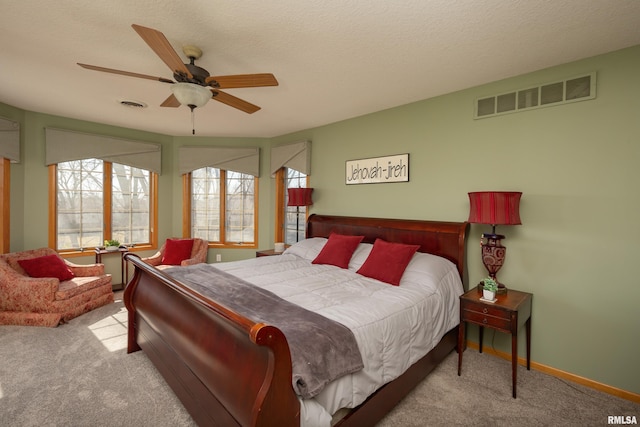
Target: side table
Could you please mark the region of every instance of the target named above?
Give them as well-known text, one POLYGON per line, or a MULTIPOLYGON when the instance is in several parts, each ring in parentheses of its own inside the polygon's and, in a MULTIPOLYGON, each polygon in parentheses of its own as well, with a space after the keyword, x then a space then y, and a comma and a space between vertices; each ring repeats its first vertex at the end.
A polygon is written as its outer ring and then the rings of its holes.
POLYGON ((517 331, 524 323, 526 330, 526 368, 530 370, 531 309, 533 294, 509 289, 507 293, 496 295, 497 300, 492 303, 481 299, 482 293, 477 287, 460 296, 460 320, 458 340, 459 357, 458 364, 458 373, 460 377, 461 373, 465 334, 465 322, 479 325, 479 352, 482 353, 484 327, 511 334, 512 340, 511 350, 512 356, 512 396, 516 399, 517 369, 517 331))
POLYGON ((128 264, 124 258, 124 255, 128 252, 128 248, 120 248, 114 251, 108 251, 103 248, 95 248, 95 263, 102 263, 102 255, 113 254, 119 253, 121 258, 121 282, 118 284, 113 284, 113 286, 120 286, 120 289, 124 289, 125 285, 129 275, 128 264))
POLYGON ((275 249, 270 249, 266 250, 261 250, 256 252, 256 257, 271 256, 275 256, 282 255, 283 252, 276 252, 275 249))

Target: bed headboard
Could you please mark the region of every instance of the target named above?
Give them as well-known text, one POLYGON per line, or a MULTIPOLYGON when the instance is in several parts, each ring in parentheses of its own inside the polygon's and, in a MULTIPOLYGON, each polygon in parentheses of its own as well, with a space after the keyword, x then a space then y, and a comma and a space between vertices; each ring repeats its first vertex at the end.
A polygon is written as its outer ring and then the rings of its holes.
POLYGON ((466 285, 465 275, 465 239, 469 224, 465 222, 451 222, 393 219, 321 215, 313 214, 308 217, 306 232, 306 238, 317 237, 328 238, 331 232, 347 235, 363 235, 365 243, 373 243, 378 238, 392 242, 420 245, 419 251, 441 256, 453 262, 457 267, 461 277, 466 285))

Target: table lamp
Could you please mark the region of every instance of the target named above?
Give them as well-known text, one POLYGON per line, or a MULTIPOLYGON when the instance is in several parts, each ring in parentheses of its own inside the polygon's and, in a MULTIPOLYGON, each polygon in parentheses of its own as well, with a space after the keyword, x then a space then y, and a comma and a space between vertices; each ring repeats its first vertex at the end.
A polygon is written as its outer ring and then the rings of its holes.
POLYGON ((497 280, 496 275, 503 265, 506 254, 506 247, 502 245, 501 241, 506 236, 496 234, 496 225, 520 225, 519 205, 522 192, 488 191, 468 193, 470 202, 470 211, 468 223, 488 224, 492 226, 492 233, 482 233, 481 246, 482 261, 491 278, 498 284, 498 293, 506 293, 506 286, 497 280))

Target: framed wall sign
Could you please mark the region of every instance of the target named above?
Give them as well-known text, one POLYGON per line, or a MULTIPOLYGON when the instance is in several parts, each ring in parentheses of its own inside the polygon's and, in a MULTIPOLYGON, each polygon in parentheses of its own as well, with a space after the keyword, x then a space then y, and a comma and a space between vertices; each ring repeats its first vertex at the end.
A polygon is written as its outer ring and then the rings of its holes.
POLYGON ((346 161, 345 178, 346 185, 376 183, 409 182, 409 154, 395 155, 380 157, 346 161))

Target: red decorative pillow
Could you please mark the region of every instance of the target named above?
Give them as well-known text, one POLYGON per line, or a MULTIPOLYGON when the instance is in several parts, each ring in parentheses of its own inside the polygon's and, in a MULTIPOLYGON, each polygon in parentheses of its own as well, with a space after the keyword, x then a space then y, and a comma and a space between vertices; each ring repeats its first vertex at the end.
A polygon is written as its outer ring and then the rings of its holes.
POLYGON ((63 281, 72 279, 75 275, 61 258, 54 254, 44 256, 30 259, 17 260, 19 264, 30 277, 39 278, 47 278, 52 277, 63 281))
POLYGON ((342 268, 348 268, 349 263, 354 252, 360 243, 364 238, 364 236, 353 236, 331 233, 326 243, 316 258, 311 262, 314 264, 327 264, 336 266, 342 268))
POLYGON ((393 285, 398 286, 406 268, 415 253, 419 249, 419 245, 411 245, 387 242, 377 238, 369 255, 362 266, 357 272, 361 275, 382 281, 393 285))
POLYGON ((164 253, 160 264, 167 265, 181 265, 181 262, 191 257, 192 250, 194 239, 167 239, 166 241, 164 253))

